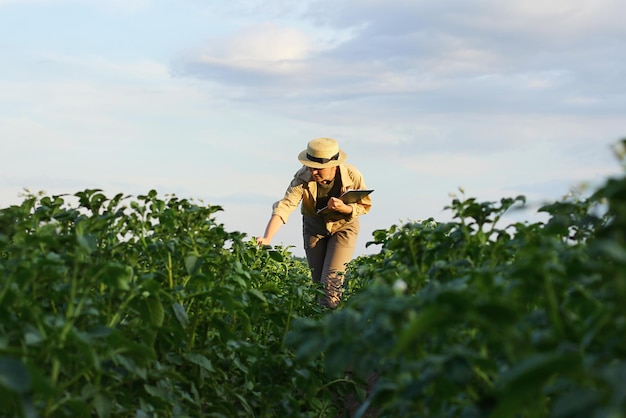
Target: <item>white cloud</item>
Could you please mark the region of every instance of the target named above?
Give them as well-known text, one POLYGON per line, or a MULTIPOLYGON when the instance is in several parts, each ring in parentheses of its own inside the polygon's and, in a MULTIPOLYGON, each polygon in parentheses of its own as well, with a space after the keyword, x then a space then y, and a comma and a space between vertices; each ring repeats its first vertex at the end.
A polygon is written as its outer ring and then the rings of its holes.
POLYGON ((228 67, 239 70, 252 70, 264 73, 291 73, 299 69, 303 61, 309 58, 314 48, 311 40, 305 33, 295 28, 287 28, 268 23, 245 28, 227 40, 216 39, 204 48, 197 59, 199 63, 228 67))
MULTIPOLYGON (((394 101, 418 109, 432 109, 438 112, 452 110, 537 112, 536 104, 549 112, 570 112, 569 108, 610 111, 623 100, 611 93, 598 94, 599 88, 609 93, 611 84, 617 82, 626 65, 615 58, 624 52, 624 45, 610 42, 615 36, 615 26, 602 27, 601 22, 613 22, 616 9, 624 7, 612 0, 602 0, 603 8, 586 1, 551 3, 542 7, 538 1, 522 5, 497 2, 454 2, 443 5, 425 1, 415 2, 341 2, 333 8, 323 1, 311 2, 307 16, 329 24, 317 29, 327 31, 331 28, 352 33, 340 42, 321 47, 313 41, 315 31, 286 36, 285 29, 255 26, 222 42, 212 41, 208 46, 204 55, 188 56, 177 65, 181 75, 189 75, 243 88, 241 99, 270 103, 278 111, 285 111, 295 116, 301 101, 350 102, 360 109, 364 106, 363 100, 380 98, 391 105, 394 101), (559 19, 576 19, 577 24, 567 25, 568 35, 558 39, 544 31, 546 21, 558 28, 564 27, 559 19), (318 18, 327 5, 336 14, 324 19, 318 18), (285 110, 280 104, 286 98, 292 99, 285 110), (229 52, 219 51, 224 44, 229 52), (267 77, 280 72, 281 77, 267 77)), ((307 119, 309 111, 304 105, 300 112, 307 119)))

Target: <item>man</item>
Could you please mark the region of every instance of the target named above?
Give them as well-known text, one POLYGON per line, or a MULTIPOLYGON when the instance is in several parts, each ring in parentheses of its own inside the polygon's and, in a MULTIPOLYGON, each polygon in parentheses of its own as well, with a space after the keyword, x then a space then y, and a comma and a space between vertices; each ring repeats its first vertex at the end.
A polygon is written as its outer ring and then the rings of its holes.
POLYGON ((336 140, 329 138, 318 138, 310 141, 306 149, 299 154, 298 159, 304 165, 295 174, 282 199, 274 204, 272 214, 262 237, 257 238, 257 242, 262 245, 269 245, 273 237, 296 207, 301 203, 301 211, 303 218, 303 229, 304 247, 314 283, 323 283, 324 296, 320 302, 322 306, 335 308, 341 300, 345 268, 346 264, 352 259, 356 245, 359 228, 359 216, 369 212, 371 205, 370 195, 363 197, 357 202, 348 204, 339 198, 345 191, 366 189, 366 185, 360 172, 352 165, 345 163, 347 155, 339 146, 336 140), (322 214, 317 212, 326 207, 322 214))

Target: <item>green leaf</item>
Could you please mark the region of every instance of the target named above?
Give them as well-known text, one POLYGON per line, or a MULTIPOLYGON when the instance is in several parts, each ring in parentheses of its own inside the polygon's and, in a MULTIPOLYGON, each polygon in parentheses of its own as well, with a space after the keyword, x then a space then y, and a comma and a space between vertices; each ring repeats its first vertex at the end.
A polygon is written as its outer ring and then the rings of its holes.
POLYGON ((130 290, 130 283, 132 282, 134 273, 132 267, 123 265, 116 262, 110 262, 103 268, 102 275, 103 282, 108 286, 112 288, 125 291, 130 290))
POLYGON ((65 405, 70 412, 71 410, 72 416, 79 417, 81 416, 84 417, 90 416, 91 410, 89 406, 84 400, 77 398, 73 398, 66 401, 65 405))
POLYGON ((89 254, 96 250, 97 246, 97 239, 94 235, 90 234, 77 234, 77 240, 79 247, 85 250, 89 254))
POLYGON ((210 360, 205 356, 201 354, 197 353, 188 353, 183 357, 192 363, 197 365, 210 372, 216 372, 210 360))
POLYGON ((24 394, 31 390, 31 380, 27 369, 23 363, 16 359, 8 357, 0 358, 0 386, 8 389, 18 394, 24 394))
POLYGON ((278 262, 284 262, 284 257, 282 253, 278 251, 274 250, 270 250, 269 253, 270 258, 278 262))
POLYGON ((252 334, 252 329, 251 322, 249 317, 244 311, 240 311, 239 313, 238 311, 237 317, 241 326, 241 328, 245 335, 248 335, 252 334))
POLYGON ((158 399, 167 399, 168 395, 168 394, 164 389, 157 386, 149 385, 148 386, 147 384, 143 386, 147 393, 153 396, 158 399))
POLYGON ((186 257, 185 258, 185 267, 187 271, 188 274, 191 275, 195 274, 199 268, 202 260, 197 257, 197 255, 190 255, 186 257))
POLYGON ((157 297, 150 295, 142 299, 141 310, 142 318, 147 322, 151 324, 159 327, 163 325, 165 315, 163 306, 161 300, 157 297))
POLYGON ((610 259, 619 263, 626 264, 626 249, 615 241, 603 240, 605 241, 600 241, 596 244, 599 250, 610 259))
POLYGON ((280 289, 277 285, 276 283, 268 282, 262 284, 259 288, 260 291, 264 293, 274 294, 275 295, 280 294, 281 290, 280 289))
POLYGON ((233 363, 238 369, 247 374, 249 371, 248 367, 240 360, 240 357, 236 356, 233 359, 233 363))
POLYGON ((148 377, 146 368, 138 366, 134 360, 130 357, 127 357, 120 354, 113 357, 115 360, 117 362, 128 371, 135 375, 144 380, 148 377))
POLYGON ((249 294, 250 294, 258 299, 265 304, 267 304, 267 300, 265 296, 262 292, 255 288, 253 288, 248 290, 249 294))
POLYGON ((531 398, 533 394, 540 393, 549 378, 560 373, 573 373, 581 367, 581 356, 575 352, 552 352, 536 354, 531 356, 500 376, 497 386, 500 394, 497 406, 491 415, 493 417, 515 416, 514 412, 518 410, 519 406, 531 398))
POLYGON ((172 306, 173 311, 175 316, 180 324, 183 328, 186 328, 188 323, 188 316, 186 311, 184 307, 179 303, 174 303, 172 306))
POLYGON ((96 393, 94 397, 93 404, 99 418, 108 418, 111 414, 112 408, 111 401, 101 393, 96 393))
POLYGON ((559 398, 555 400, 552 410, 552 415, 556 418, 563 418, 580 416, 584 415, 589 416, 593 416, 592 410, 599 409, 602 402, 602 393, 598 391, 586 390, 577 389, 565 394, 559 398))

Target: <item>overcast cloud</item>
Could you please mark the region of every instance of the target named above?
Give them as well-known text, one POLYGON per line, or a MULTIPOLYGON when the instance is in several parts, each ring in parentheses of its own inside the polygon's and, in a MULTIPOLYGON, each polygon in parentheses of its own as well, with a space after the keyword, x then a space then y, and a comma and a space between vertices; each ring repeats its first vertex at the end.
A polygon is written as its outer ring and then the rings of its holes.
MULTIPOLYGON (((150 189, 202 200, 225 207, 220 217, 229 229, 256 235, 262 233, 273 202, 281 197, 293 173, 298 169, 296 156, 310 138, 334 136, 365 176, 368 186, 375 189, 373 211, 363 219, 360 253, 374 230, 405 220, 450 217, 442 209, 462 186, 468 195, 487 200, 525 194, 533 209, 522 214, 532 220, 539 204, 557 199, 586 182, 596 184, 620 171, 609 146, 626 135, 626 3, 616 0, 530 0, 510 2, 491 0, 314 0, 180 1, 0 0, 0 137, 4 151, 0 159, 0 203, 4 206, 18 202, 22 187, 54 193, 74 193, 85 188, 100 187, 110 192, 143 193, 150 189)), ((294 253, 301 254, 300 223, 296 215, 277 237, 276 244, 294 245, 294 253)))

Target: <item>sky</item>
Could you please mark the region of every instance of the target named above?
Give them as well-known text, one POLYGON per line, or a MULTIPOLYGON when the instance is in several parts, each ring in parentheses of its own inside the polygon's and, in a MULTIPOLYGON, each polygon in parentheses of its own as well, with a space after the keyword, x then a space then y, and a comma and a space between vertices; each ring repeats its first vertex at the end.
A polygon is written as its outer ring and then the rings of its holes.
MULTIPOLYGON (((378 252, 378 245, 366 246, 375 230, 430 218, 448 222, 453 214, 445 208, 454 196, 488 202, 524 194, 528 209, 511 213, 510 222, 542 220, 537 208, 573 193, 588 192, 606 179, 623 173, 611 146, 626 136, 626 2, 617 0, 196 0, 0 0, 0 208, 21 203, 25 189, 50 195, 69 194, 98 187, 111 197, 119 193, 139 195, 151 190, 224 208, 216 218, 227 230, 244 232, 250 237, 262 235, 271 213, 271 205, 281 197, 299 166, 297 155, 313 137, 334 137, 374 191, 371 213, 363 216, 356 255, 378 252)), ((294 255, 302 256, 301 218, 296 211, 273 239, 273 244, 291 247, 294 255)))

